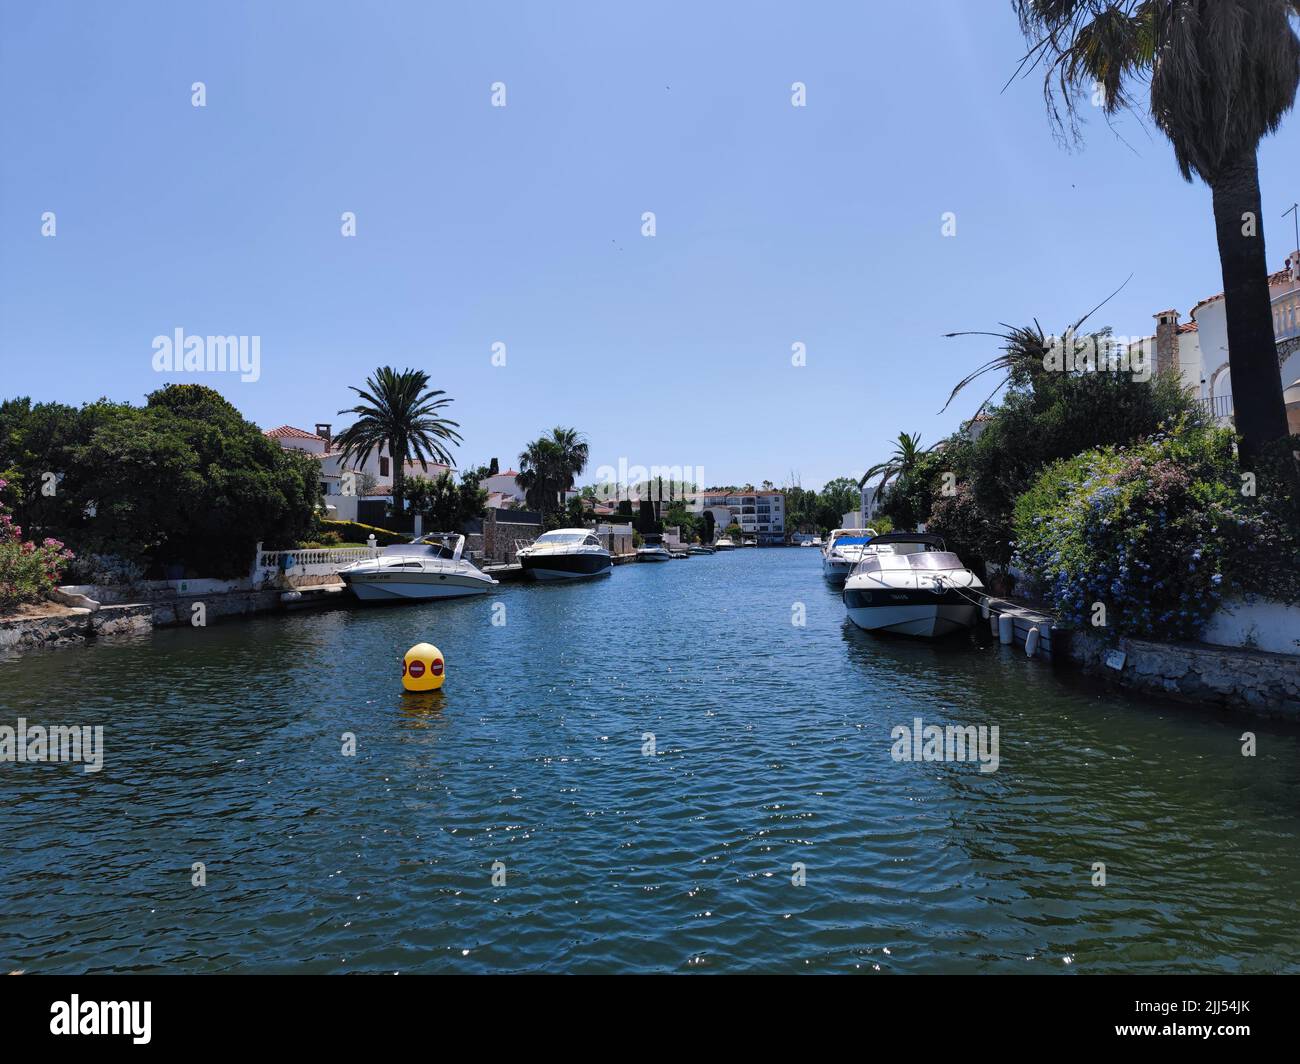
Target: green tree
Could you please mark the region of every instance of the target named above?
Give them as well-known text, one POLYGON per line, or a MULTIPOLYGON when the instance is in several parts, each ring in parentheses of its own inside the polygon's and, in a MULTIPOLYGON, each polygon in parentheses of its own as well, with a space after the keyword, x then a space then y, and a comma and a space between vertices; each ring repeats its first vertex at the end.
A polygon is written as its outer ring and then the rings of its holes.
POLYGON ((921 436, 900 432, 894 450, 889 459, 875 464, 866 471, 858 483, 859 488, 865 488, 874 477, 880 477, 876 491, 883 494, 892 479, 906 476, 913 468, 925 452, 921 447, 921 436))
POLYGON ((563 511, 563 497, 586 467, 590 448, 583 435, 573 428, 555 427, 550 434, 529 443, 519 457, 520 469, 515 481, 524 492, 529 506, 545 515, 563 511))
POLYGON ((290 547, 314 533, 321 496, 319 462, 301 452, 284 450, 243 417, 217 391, 198 385, 169 385, 150 395, 144 408, 115 405, 95 406, 88 415, 94 427, 88 442, 75 448, 72 472, 65 483, 82 520, 63 537, 81 554, 84 550, 151 562, 156 568, 178 565, 194 576, 226 577, 247 575, 257 541, 269 548, 290 547))
POLYGON ((1108 116, 1128 107, 1146 109, 1171 143, 1183 178, 1199 177, 1210 187, 1225 294, 1228 348, 1241 461, 1247 469, 1288 432, 1272 322, 1257 152, 1262 137, 1275 131, 1294 103, 1300 74, 1300 43, 1290 21, 1300 4, 1290 0, 1012 0, 1031 48, 1021 68, 1042 67, 1050 114, 1057 129, 1077 137, 1077 98, 1101 88, 1101 104, 1108 116), (1146 105, 1139 105, 1133 94, 1136 86, 1150 91, 1146 105))
POLYGON ((365 383, 365 389, 349 386, 364 402, 337 413, 357 415, 357 420, 337 438, 345 459, 364 462, 372 452, 387 447, 393 464, 393 507, 399 515, 405 508, 405 465, 409 458, 417 461, 426 472, 430 460, 451 466, 452 459, 446 445, 453 441, 461 442, 457 423, 439 414, 453 401, 441 389, 428 389, 429 375, 413 368, 398 372, 391 367, 381 367, 365 383))
POLYGON ((816 522, 819 528, 827 530, 840 527, 844 513, 860 509, 860 492, 856 482, 852 478, 840 477, 829 481, 818 495, 816 514, 816 522))
POLYGON ((435 478, 412 477, 408 483, 408 499, 410 511, 424 516, 430 532, 461 531, 468 521, 482 517, 486 506, 487 492, 479 486, 478 471, 466 473, 459 484, 448 471, 435 478))

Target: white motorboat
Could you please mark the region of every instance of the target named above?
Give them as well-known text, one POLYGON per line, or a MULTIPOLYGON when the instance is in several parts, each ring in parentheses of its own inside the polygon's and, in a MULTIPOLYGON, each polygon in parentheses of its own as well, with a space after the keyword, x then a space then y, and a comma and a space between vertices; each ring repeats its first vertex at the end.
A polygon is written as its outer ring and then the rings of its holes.
POLYGON ((654 542, 647 540, 644 545, 636 549, 636 561, 641 562, 664 562, 671 561, 673 557, 672 553, 660 542, 654 542))
POLYGON ((384 547, 378 557, 353 563, 340 570, 338 575, 359 599, 366 601, 407 601, 441 599, 487 593, 499 583, 462 557, 465 541, 464 535, 449 533, 422 537, 412 542, 384 547))
POLYGON ((877 535, 873 529, 833 529, 822 553, 823 575, 834 583, 844 581, 862 556, 864 548, 877 535))
POLYGON ((518 558, 524 570, 534 579, 543 581, 587 578, 609 574, 613 565, 612 556, 596 535, 587 529, 573 528, 552 530, 543 534, 530 545, 518 551, 518 558))
POLYGON ((885 632, 933 638, 971 627, 976 621, 984 588, 979 578, 952 552, 947 551, 940 536, 923 533, 891 533, 875 537, 846 581, 842 596, 849 616, 857 627, 873 632, 885 632))
POLYGON ((688 547, 688 553, 691 555, 712 555, 716 552, 713 547, 700 544, 693 544, 688 547))
POLYGON ((716 541, 713 545, 714 551, 728 551, 736 549, 737 545, 730 537, 724 536, 716 541))

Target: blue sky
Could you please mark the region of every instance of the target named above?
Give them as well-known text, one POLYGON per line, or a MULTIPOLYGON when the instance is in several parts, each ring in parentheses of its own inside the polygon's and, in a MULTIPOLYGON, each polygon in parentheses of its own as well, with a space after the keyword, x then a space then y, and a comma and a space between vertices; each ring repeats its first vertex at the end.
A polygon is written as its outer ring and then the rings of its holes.
MULTIPOLYGON (((1066 152, 1052 139, 1037 79, 1002 89, 1023 48, 1008 2, 560 4, 11 2, 0 19, 0 394, 78 403, 102 396, 137 402, 168 379, 213 384, 258 425, 341 423, 354 385, 380 364, 423 368, 450 396, 465 439, 458 461, 514 460, 525 442, 558 423, 588 435, 593 467, 619 464, 701 466, 709 483, 820 483, 878 461, 904 428, 932 442, 972 413, 982 396, 973 392, 939 415, 950 385, 992 352, 981 340, 943 340, 942 333, 1037 318, 1057 330, 1134 275, 1098 320, 1123 333, 1150 333, 1153 313, 1221 291, 1208 190, 1179 179, 1167 143, 1129 117, 1119 123, 1130 148, 1093 120, 1082 151, 1066 152), (188 333, 260 336, 260 380, 154 372, 152 339, 181 327, 188 333), (340 236, 342 212, 357 213, 357 237, 340 236), (807 84, 807 107, 790 106, 794 81, 807 84), (505 83, 507 107, 491 107, 491 83, 505 83), (40 235, 44 211, 57 214, 57 237, 40 235), (207 107, 190 105, 194 81, 206 83, 207 107), (656 236, 641 236, 642 212, 656 213, 656 236), (946 211, 957 214, 956 238, 940 233, 946 211), (806 344, 807 365, 791 366, 793 343, 806 344), (506 344, 506 366, 491 364, 493 343, 506 344)), ((1295 239, 1282 213, 1300 194, 1294 116, 1261 152, 1269 264, 1279 270, 1295 239)))

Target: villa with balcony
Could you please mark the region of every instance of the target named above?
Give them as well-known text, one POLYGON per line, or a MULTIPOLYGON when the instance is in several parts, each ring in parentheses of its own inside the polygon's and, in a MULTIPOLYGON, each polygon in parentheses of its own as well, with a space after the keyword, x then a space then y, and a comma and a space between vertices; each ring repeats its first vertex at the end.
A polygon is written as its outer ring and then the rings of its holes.
MULTIPOLYGON (((1227 338, 1226 304, 1223 292, 1198 302, 1191 310, 1190 321, 1180 323, 1178 310, 1168 310, 1156 313, 1157 329, 1155 335, 1138 342, 1153 355, 1155 370, 1176 369, 1187 391, 1198 399, 1222 424, 1231 425, 1234 413, 1227 338)), ((1291 433, 1300 433, 1300 249, 1290 255, 1284 269, 1269 276, 1278 363, 1291 433)))
POLYGON ((723 529, 733 521, 739 525, 745 537, 753 537, 761 545, 782 544, 785 538, 785 493, 778 491, 757 491, 739 492, 715 489, 689 494, 686 498, 700 509, 712 512, 716 528, 723 529))
MULTIPOLYGON (((371 452, 364 461, 352 458, 345 461, 329 423, 317 423, 313 432, 287 425, 263 431, 265 436, 274 440, 284 449, 304 451, 320 463, 320 481, 327 511, 332 518, 373 522, 382 517, 392 500, 393 462, 386 445, 371 452)), ((431 460, 426 469, 417 461, 408 460, 404 465, 404 473, 407 479, 417 476, 436 479, 452 467, 431 460)))

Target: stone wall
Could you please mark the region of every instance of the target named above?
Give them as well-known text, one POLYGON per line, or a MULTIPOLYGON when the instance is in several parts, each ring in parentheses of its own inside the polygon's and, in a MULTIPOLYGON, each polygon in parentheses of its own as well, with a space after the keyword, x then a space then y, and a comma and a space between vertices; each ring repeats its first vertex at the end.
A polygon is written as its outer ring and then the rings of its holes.
POLYGON ((1254 650, 1187 643, 1172 644, 1124 638, 1116 648, 1091 632, 1070 632, 1069 657, 1087 672, 1125 688, 1180 701, 1216 705, 1257 715, 1300 721, 1300 657, 1254 650), (1107 653, 1114 648, 1124 653, 1123 666, 1118 670, 1105 663, 1107 653))
POLYGON ((79 644, 92 639, 146 633, 153 627, 153 607, 146 605, 103 606, 96 610, 74 607, 56 615, 37 617, 17 617, 0 620, 0 650, 23 651, 45 647, 49 648, 79 644))

